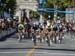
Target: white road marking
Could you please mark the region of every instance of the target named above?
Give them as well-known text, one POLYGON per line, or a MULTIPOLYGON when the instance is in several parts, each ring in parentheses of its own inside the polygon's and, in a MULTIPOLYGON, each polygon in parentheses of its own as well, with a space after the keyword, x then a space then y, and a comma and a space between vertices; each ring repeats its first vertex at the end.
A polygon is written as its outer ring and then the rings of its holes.
POLYGON ((75 56, 75 54, 69 53, 55 53, 43 52, 35 52, 32 54, 39 54, 43 55, 41 54, 46 55, 74 55, 75 56))
POLYGON ((9 51, 11 52, 0 52, 0 54, 4 54, 15 53, 13 54, 18 53, 26 53, 28 51, 13 51, 15 52, 9 51))
MULTIPOLYGON (((36 51, 34 52, 33 53, 33 54, 37 54, 46 55, 74 55, 75 56, 74 52, 73 54, 71 53, 54 53, 44 52, 40 52, 36 51)), ((23 54, 27 52, 28 51, 15 51, 13 52, 0 52, 0 54, 11 54, 9 53, 17 54, 21 54, 19 53, 23 54)))

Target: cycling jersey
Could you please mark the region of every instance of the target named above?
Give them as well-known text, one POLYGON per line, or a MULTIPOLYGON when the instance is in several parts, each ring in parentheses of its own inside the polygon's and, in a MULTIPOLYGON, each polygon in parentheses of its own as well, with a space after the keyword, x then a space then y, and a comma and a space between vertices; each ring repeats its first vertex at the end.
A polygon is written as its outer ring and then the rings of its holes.
POLYGON ((59 26, 58 22, 57 24, 56 22, 53 26, 53 28, 58 28, 59 26))
POLYGON ((51 25, 48 26, 48 31, 50 32, 53 28, 53 26, 51 25))
POLYGON ((60 23, 60 20, 57 20, 57 23, 60 23))
POLYGON ((56 31, 58 30, 59 24, 55 23, 53 26, 53 30, 56 31))
POLYGON ((49 24, 48 29, 52 29, 52 27, 54 26, 50 25, 49 24))
POLYGON ((38 29, 38 25, 34 25, 36 26, 33 26, 34 31, 36 31, 38 29))
POLYGON ((18 30, 20 30, 24 29, 24 25, 23 24, 19 24, 18 26, 18 30))
POLYGON ((67 29, 64 25, 63 30, 64 33, 65 31, 66 33, 67 29))

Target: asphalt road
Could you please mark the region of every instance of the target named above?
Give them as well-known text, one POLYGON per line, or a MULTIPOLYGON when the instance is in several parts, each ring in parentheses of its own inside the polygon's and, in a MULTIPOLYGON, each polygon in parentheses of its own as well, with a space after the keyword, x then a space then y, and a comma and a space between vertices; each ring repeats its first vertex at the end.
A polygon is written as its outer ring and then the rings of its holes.
POLYGON ((33 41, 32 43, 31 39, 25 39, 21 41, 23 42, 18 42, 16 37, 18 36, 16 34, 12 36, 11 37, 6 39, 6 41, 0 42, 0 56, 75 56, 75 36, 73 36, 75 34, 72 34, 72 35, 73 37, 72 38, 70 34, 66 34, 65 37, 65 39, 64 39, 62 44, 58 44, 60 43, 56 44, 53 43, 50 47, 45 43, 47 42, 41 43, 39 43, 39 41, 37 46, 34 46, 33 41))
POLYGON ((63 51, 51 50, 47 50, 35 49, 7 49, 5 50, 0 50, 0 56, 75 56, 75 51, 63 51))

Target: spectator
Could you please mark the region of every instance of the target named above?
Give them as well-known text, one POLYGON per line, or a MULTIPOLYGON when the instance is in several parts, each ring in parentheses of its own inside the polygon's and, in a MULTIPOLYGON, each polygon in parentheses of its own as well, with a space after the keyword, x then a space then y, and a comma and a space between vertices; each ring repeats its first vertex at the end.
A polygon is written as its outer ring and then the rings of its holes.
POLYGON ((5 24, 3 19, 2 24, 2 30, 5 30, 5 24))

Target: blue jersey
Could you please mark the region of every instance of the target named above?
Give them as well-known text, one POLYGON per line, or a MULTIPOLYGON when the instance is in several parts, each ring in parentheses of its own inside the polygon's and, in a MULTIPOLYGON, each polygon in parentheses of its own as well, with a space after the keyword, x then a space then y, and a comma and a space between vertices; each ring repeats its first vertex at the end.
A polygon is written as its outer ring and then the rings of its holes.
POLYGON ((54 28, 58 28, 59 26, 58 22, 57 24, 56 22, 53 26, 54 28))

